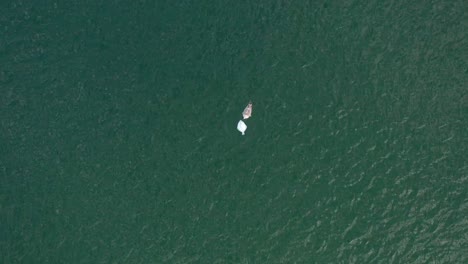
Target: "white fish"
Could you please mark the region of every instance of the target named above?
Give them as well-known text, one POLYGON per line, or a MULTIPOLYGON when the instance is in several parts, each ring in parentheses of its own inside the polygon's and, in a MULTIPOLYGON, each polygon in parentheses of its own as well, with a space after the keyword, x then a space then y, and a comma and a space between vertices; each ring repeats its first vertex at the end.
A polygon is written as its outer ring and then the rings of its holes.
POLYGON ((251 117, 252 111, 252 102, 249 102, 247 106, 245 108, 242 114, 243 115, 243 119, 249 119, 247 118, 251 117))
POLYGON ((241 132, 243 136, 245 133, 244 134, 245 130, 246 132, 247 126, 241 119, 238 123, 237 128, 237 130, 241 132))

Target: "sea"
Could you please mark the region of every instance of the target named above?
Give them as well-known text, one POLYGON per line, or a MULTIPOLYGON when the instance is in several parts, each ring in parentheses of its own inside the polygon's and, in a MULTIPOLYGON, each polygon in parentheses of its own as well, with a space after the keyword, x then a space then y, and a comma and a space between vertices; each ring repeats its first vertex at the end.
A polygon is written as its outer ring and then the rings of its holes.
POLYGON ((0 263, 208 263, 269 263, 468 263, 468 4, 464 0, 438 1, 428 0, 400 1, 354 0, 332 1, 136 0, 50 1, 13 0, 0 3, 0 263), (254 103, 251 118, 243 120, 248 127, 243 136, 236 127, 248 102, 254 103))

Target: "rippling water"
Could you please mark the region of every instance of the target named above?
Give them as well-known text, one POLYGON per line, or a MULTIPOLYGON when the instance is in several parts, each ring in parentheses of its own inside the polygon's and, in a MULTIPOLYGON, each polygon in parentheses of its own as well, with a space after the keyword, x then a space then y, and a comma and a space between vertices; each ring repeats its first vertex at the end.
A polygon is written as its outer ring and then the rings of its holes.
POLYGON ((354 1, 305 3, 286 1, 244 4, 237 1, 141 1, 126 3, 119 1, 67 3, 16 1, 1 5, 0 24, 1 149, 0 160, 0 252, 2 263, 468 263, 468 200, 466 194, 468 175, 468 119, 467 21, 465 1, 414 1, 406 3, 374 1, 354 1), (255 105, 244 137, 235 129, 241 113, 250 99, 255 105))

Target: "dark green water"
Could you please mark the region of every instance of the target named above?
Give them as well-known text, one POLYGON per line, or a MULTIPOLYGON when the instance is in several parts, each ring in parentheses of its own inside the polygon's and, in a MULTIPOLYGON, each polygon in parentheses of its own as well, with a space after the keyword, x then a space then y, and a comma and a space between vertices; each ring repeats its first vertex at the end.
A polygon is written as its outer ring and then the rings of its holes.
POLYGON ((466 1, 248 1, 110 1, 16 1, 1 4, 0 19, 0 257, 2 263, 468 263, 468 118, 468 10, 466 1), (244 137, 235 128, 247 101, 252 100, 255 106, 244 137))

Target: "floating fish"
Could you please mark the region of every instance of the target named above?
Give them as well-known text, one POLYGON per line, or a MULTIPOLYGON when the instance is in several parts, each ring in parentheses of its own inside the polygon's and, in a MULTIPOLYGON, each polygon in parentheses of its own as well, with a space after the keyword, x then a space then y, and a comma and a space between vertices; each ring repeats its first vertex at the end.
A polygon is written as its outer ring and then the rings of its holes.
POLYGON ((252 102, 249 102, 247 106, 245 108, 242 114, 243 115, 243 119, 249 119, 247 118, 251 117, 252 111, 252 102))
POLYGON ((247 126, 241 119, 238 123, 237 128, 237 130, 241 132, 243 136, 245 133, 244 134, 245 130, 246 132, 247 126))

